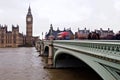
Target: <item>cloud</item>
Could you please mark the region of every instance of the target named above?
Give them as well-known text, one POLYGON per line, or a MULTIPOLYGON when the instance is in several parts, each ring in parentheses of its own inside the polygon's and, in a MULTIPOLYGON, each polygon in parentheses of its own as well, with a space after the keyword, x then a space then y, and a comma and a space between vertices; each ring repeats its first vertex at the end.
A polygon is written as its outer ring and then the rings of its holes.
POLYGON ((120 1, 119 0, 115 0, 114 2, 114 6, 117 11, 120 11, 120 1))
POLYGON ((74 0, 56 0, 48 1, 50 0, 46 0, 44 1, 35 1, 33 4, 34 7, 36 7, 36 10, 39 12, 41 17, 46 16, 49 18, 52 23, 67 22, 77 21, 80 20, 84 20, 91 14, 92 10, 90 7, 90 6, 82 4, 81 5, 77 3, 78 1, 79 0, 72 1, 74 0))
MULTIPOLYGON (((60 27, 63 29, 63 28, 67 26, 68 27, 72 27, 76 28, 81 27, 86 27, 93 30, 96 29, 103 27, 101 28, 108 28, 108 27, 115 30, 116 32, 119 28, 119 26, 120 16, 118 10, 119 12, 120 6, 120 1, 118 0, 73 0, 54 0, 48 1, 50 0, 38 1, 36 0, 35 4, 34 2, 34 7, 37 7, 37 11, 40 13, 40 17, 45 17, 46 15, 48 19, 49 18, 50 23, 53 23, 55 26, 55 28, 59 26, 60 27), (112 27, 114 26, 115 28, 112 27), (118 11, 116 11, 117 9, 118 11)), ((48 28, 49 30, 49 27, 48 28)))
POLYGON ((20 31, 24 33, 27 33, 25 32, 26 28, 26 24, 25 20, 29 5, 29 3, 31 7, 34 20, 34 24, 33 29, 34 29, 34 33, 33 35, 41 34, 43 32, 48 32, 50 26, 48 25, 52 23, 53 24, 55 29, 57 29, 57 27, 60 27, 60 29, 64 29, 64 27, 69 28, 69 27, 73 28, 73 29, 75 33, 75 31, 74 29, 80 27, 84 29, 84 27, 91 29, 94 29, 102 27, 103 28, 109 27, 112 29, 117 30, 115 31, 120 30, 119 25, 120 27, 120 22, 119 24, 120 18, 120 1, 118 0, 12 0, 8 2, 7 0, 2 0, 0 3, 0 24, 6 24, 10 26, 13 24, 15 25, 18 24, 20 25, 20 31))

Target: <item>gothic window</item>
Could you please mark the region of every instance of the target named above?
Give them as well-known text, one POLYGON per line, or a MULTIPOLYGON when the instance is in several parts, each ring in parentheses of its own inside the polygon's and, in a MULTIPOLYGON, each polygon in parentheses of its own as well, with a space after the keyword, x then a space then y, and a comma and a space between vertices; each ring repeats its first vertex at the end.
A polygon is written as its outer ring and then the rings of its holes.
POLYGON ((14 43, 16 43, 16 40, 14 40, 14 43))
POLYGON ((4 38, 4 34, 2 34, 1 37, 4 38))
POLYGON ((4 42, 2 39, 1 41, 2 45, 4 42))

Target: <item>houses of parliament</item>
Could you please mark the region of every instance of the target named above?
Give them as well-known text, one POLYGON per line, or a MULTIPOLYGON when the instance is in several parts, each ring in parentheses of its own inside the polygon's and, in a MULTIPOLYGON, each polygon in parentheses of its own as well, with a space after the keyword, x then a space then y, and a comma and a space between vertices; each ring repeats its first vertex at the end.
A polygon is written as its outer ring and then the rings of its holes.
POLYGON ((0 26, 0 47, 12 47, 27 46, 33 46, 34 41, 36 37, 34 37, 32 36, 32 32, 33 28, 32 30, 33 26, 33 16, 32 15, 30 6, 29 5, 28 11, 26 17, 26 35, 23 35, 23 34, 19 32, 19 25, 16 26, 12 25, 12 31, 8 31, 7 29, 7 25, 2 26, 1 24, 0 26))

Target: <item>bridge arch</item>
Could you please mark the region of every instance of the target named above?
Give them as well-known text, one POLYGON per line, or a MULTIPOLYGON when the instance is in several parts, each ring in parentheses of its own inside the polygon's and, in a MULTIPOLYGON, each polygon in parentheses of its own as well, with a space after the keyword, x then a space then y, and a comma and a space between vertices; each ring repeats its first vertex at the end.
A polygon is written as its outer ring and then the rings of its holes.
POLYGON ((61 58, 59 57, 63 54, 66 55, 70 55, 80 60, 81 61, 83 62, 80 62, 86 66, 87 65, 88 66, 98 74, 102 79, 107 80, 116 80, 105 67, 100 64, 92 59, 90 56, 84 55, 83 54, 83 53, 73 51, 64 49, 59 49, 54 53, 53 66, 57 67, 56 66, 60 67, 57 65, 57 58, 61 58))
POLYGON ((64 52, 65 53, 62 53, 57 55, 55 60, 54 65, 56 68, 74 68, 85 67, 86 65, 84 62, 77 58, 75 56, 64 52))

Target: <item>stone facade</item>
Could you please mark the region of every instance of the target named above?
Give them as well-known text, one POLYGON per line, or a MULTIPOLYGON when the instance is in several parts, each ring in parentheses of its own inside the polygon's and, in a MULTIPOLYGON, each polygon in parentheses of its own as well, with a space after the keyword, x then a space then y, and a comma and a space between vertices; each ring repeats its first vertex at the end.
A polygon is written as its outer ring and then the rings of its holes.
POLYGON ((74 39, 74 35, 72 31, 71 32, 71 28, 67 29, 64 28, 64 30, 59 30, 59 28, 56 29, 58 30, 54 30, 52 25, 51 23, 50 28, 48 34, 46 31, 45 38, 46 40, 50 40, 51 38, 55 40, 58 40, 58 34, 62 32, 68 32, 69 34, 69 39, 74 39))
POLYGON ((100 39, 112 39, 109 37, 113 37, 114 35, 114 33, 112 29, 111 31, 109 27, 108 30, 103 30, 101 27, 100 30, 95 30, 96 33, 100 34, 100 39))
POLYGON ((8 31, 7 28, 9 26, 6 25, 2 26, 1 24, 0 27, 0 47, 12 47, 27 46, 33 46, 35 42, 36 39, 37 41, 38 37, 33 37, 32 34, 33 22, 33 18, 31 13, 31 9, 29 6, 28 11, 28 12, 26 16, 26 35, 23 35, 23 34, 19 32, 19 27, 17 24, 16 28, 13 24, 12 27, 12 31, 8 31))
POLYGON ((113 39, 114 33, 112 29, 111 31, 109 27, 108 30, 103 30, 101 27, 100 30, 91 31, 86 29, 85 27, 83 30, 80 30, 79 27, 77 32, 75 32, 75 39, 88 39, 89 35, 92 34, 98 34, 99 35, 99 39, 113 39))
POLYGON ((16 28, 13 24, 12 27, 12 31, 8 31, 7 28, 6 24, 5 26, 0 26, 0 47, 16 47, 24 45, 24 39, 23 34, 19 33, 19 27, 17 24, 16 28))
POLYGON ((77 32, 75 32, 75 39, 87 39, 90 32, 90 30, 88 30, 85 28, 82 30, 80 30, 79 27, 77 32))

